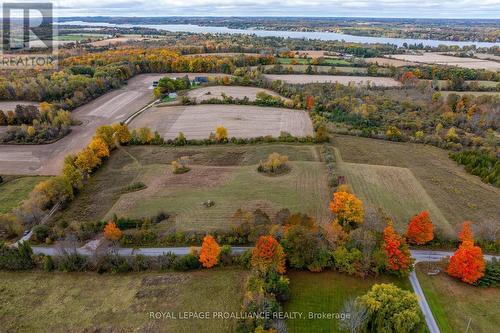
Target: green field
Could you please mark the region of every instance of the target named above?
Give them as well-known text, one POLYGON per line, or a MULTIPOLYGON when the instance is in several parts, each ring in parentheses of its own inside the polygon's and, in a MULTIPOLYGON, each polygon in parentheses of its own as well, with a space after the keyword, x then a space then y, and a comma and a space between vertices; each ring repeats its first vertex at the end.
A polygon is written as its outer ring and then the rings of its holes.
POLYGON ((405 231, 409 219, 420 212, 426 210, 428 211, 435 225, 440 227, 443 232, 448 236, 452 236, 454 232, 452 227, 442 213, 414 175, 408 168, 343 162, 341 156, 338 152, 336 160, 339 174, 345 176, 348 182, 352 187, 354 191, 364 202, 376 207, 383 207, 393 218, 395 222, 395 228, 401 232, 405 231))
POLYGON ((230 268, 180 273, 137 273, 133 274, 101 275, 93 273, 44 273, 40 272, 12 273, 0 272, 0 298, 2 302, 0 309, 1 332, 144 332, 235 332, 236 320, 168 319, 150 319, 150 312, 171 312, 175 313, 187 311, 229 311, 240 312, 242 303, 245 282, 248 272, 237 269, 230 268))
POLYGON ((32 177, 4 177, 4 182, 0 186, 0 213, 5 213, 10 212, 14 208, 18 206, 29 194, 35 186, 39 182, 47 178, 48 177, 40 177, 34 176, 32 177))
POLYGON ((321 319, 308 319, 308 313, 313 312, 340 313, 344 304, 347 299, 365 294, 370 289, 373 284, 380 283, 393 283, 404 289, 411 290, 409 280, 405 278, 401 279, 387 276, 376 278, 358 278, 330 271, 319 273, 301 272, 297 271, 287 274, 290 279, 291 293, 291 298, 285 305, 285 311, 294 311, 303 313, 303 319, 291 319, 287 320, 288 329, 290 333, 313 332, 327 333, 334 332, 339 332, 337 320, 321 319))
POLYGON ((292 211, 308 213, 325 222, 330 220, 328 205, 330 194, 327 184, 326 165, 319 161, 319 146, 310 145, 263 144, 261 145, 235 146, 186 147, 176 148, 169 147, 133 146, 116 151, 100 170, 92 177, 82 192, 78 194, 70 206, 55 217, 55 222, 62 221, 93 222, 115 213, 121 217, 150 217, 162 211, 174 216, 157 227, 161 229, 173 227, 183 230, 201 230, 226 229, 231 227, 230 218, 238 208, 252 210, 260 208, 272 216, 281 208, 288 208, 292 211), (265 176, 256 171, 259 161, 265 159, 272 151, 289 156, 292 169, 290 173, 276 177, 265 176), (190 172, 178 175, 172 173, 170 162, 182 156, 189 156, 190 172), (135 182, 143 182, 148 187, 140 191, 123 194, 123 189, 135 182), (207 208, 201 204, 209 199, 215 202, 215 207, 207 208))
POLYGON ((484 333, 495 332, 500 326, 500 288, 483 288, 471 286, 450 277, 446 273, 430 276, 426 274, 423 264, 420 264, 417 269, 418 278, 427 300, 440 329, 444 333, 465 332, 470 319, 469 333, 484 333))
MULTIPOLYGON (((415 195, 419 205, 427 205, 435 222, 439 220, 439 213, 435 212, 434 204, 451 226, 455 226, 467 220, 480 224, 488 221, 497 219, 500 210, 499 189, 484 183, 477 177, 469 174, 460 166, 450 159, 447 151, 435 147, 419 144, 401 143, 349 136, 338 135, 333 138, 333 145, 339 150, 344 162, 365 165, 344 171, 348 176, 346 182, 350 182, 349 176, 354 177, 354 181, 363 182, 360 196, 365 191, 370 191, 372 200, 377 201, 381 200, 387 203, 386 210, 394 209, 393 215, 401 214, 393 205, 400 205, 399 201, 389 202, 385 198, 396 196, 383 191, 396 191, 400 196, 401 189, 396 189, 400 186, 413 186, 408 189, 408 195, 415 195), (389 169, 373 178, 369 174, 378 174, 373 170, 384 170, 384 168, 371 168, 369 165, 397 167, 393 169, 389 169), (408 174, 403 183, 399 184, 402 174, 408 174), (374 198, 373 190, 379 191, 374 198), (401 167, 410 171, 401 171, 401 167), (365 174, 367 168, 371 170, 365 174), (423 189, 427 195, 422 194, 423 189)), ((413 207, 416 203, 411 203, 408 198, 404 204, 413 207)), ((441 219, 440 224, 441 228, 446 228, 446 224, 441 219)), ((356 192, 356 183, 353 188, 356 192)), ((411 215, 415 212, 407 212, 411 215)))
MULTIPOLYGON (((277 58, 277 63, 280 64, 284 65, 288 65, 292 64, 292 62, 296 61, 298 65, 307 65, 311 64, 312 60, 311 59, 297 58, 277 58)), ((347 66, 351 63, 347 61, 342 59, 328 58, 323 58, 323 59, 320 63, 321 65, 336 66, 347 66)))
POLYGON ((88 39, 95 40, 109 37, 109 35, 103 34, 66 34, 64 35, 60 35, 55 37, 56 40, 63 41, 72 41, 79 42, 85 40, 90 40, 88 39))

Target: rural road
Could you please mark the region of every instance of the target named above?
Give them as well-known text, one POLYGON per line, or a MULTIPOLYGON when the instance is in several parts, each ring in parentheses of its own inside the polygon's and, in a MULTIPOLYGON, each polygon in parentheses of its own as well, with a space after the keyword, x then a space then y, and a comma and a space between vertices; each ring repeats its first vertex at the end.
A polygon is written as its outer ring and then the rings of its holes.
MULTIPOLYGON (((430 333, 441 333, 435 320, 416 275, 415 271, 411 271, 409 277, 413 289, 418 298, 418 302, 428 326, 430 333)), ((136 249, 126 248, 117 248, 117 254, 124 256, 138 255, 151 256, 157 256, 171 252, 177 255, 186 255, 190 253, 192 247, 169 247, 167 248, 140 248, 136 249)), ((411 250, 412 257, 414 258, 416 263, 430 261, 438 261, 444 258, 452 256, 454 252, 448 251, 416 250, 411 250)), ((56 255, 60 254, 60 249, 53 247, 38 247, 36 246, 32 247, 34 254, 56 255)), ((241 254, 253 247, 232 247, 232 254, 241 254)), ((77 253, 84 255, 92 255, 92 252, 84 248, 78 248, 77 253)), ((490 260, 494 257, 500 260, 500 256, 484 255, 486 260, 490 260)))

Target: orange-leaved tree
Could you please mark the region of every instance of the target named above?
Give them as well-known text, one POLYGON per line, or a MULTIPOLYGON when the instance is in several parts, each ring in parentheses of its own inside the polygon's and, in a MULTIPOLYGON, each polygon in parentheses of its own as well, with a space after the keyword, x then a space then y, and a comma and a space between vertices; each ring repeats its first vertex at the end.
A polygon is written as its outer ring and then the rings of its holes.
POLYGON ((434 238, 433 231, 433 225, 429 215, 428 211, 423 211, 414 217, 413 216, 408 225, 407 232, 407 236, 410 242, 414 243, 418 245, 423 245, 430 241, 434 238))
POLYGON ((307 94, 305 103, 306 105, 306 109, 311 110, 312 110, 315 104, 315 101, 313 96, 309 95, 308 96, 307 94))
POLYGON ((396 232, 393 227, 392 221, 388 221, 388 223, 383 233, 383 237, 384 241, 383 246, 385 253, 387 257, 387 268, 392 271, 401 273, 406 275, 412 267, 413 260, 410 253, 409 249, 403 237, 396 232))
POLYGON ((132 138, 132 136, 126 124, 118 123, 112 125, 113 130, 115 131, 114 135, 116 140, 121 144, 128 144, 132 138))
POLYGON ((110 153, 109 147, 102 137, 94 137, 90 143, 88 147, 92 150, 97 157, 101 159, 105 157, 109 157, 110 153))
POLYGON ((219 245, 213 237, 209 235, 204 237, 200 253, 199 260, 203 267, 208 268, 215 266, 218 262, 221 249, 219 245))
POLYGON ((274 271, 280 274, 284 274, 286 269, 285 268, 285 254, 283 248, 279 243, 273 236, 269 235, 270 236, 260 236, 255 246, 252 251, 252 257, 251 261, 252 267, 262 274, 265 274, 271 271, 274 271))
POLYGON ((461 233, 459 233, 459 237, 462 242, 458 249, 451 258, 446 272, 451 276, 458 278, 467 283, 472 284, 483 276, 484 276, 485 266, 485 262, 481 248, 474 245, 473 234, 470 227, 470 222, 464 222, 461 233))
POLYGON ((362 201, 357 198, 354 194, 349 193, 345 191, 338 191, 334 193, 333 200, 331 201, 329 206, 331 211, 336 215, 336 220, 344 229, 350 230, 355 228, 364 221, 364 210, 362 201))
POLYGON ((104 229, 104 234, 107 239, 113 241, 118 241, 123 236, 123 232, 117 227, 116 223, 111 220, 109 220, 104 229))

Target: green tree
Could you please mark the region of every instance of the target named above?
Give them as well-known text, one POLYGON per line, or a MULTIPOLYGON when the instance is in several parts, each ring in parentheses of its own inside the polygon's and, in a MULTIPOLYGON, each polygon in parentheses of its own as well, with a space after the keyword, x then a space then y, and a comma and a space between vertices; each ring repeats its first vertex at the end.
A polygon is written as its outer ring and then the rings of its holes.
POLYGON ((392 284, 375 284, 368 293, 358 298, 359 303, 365 306, 368 310, 370 314, 369 327, 369 331, 384 333, 404 333, 416 331, 418 327, 422 324, 423 320, 418 303, 417 296, 413 293, 399 288, 392 284))

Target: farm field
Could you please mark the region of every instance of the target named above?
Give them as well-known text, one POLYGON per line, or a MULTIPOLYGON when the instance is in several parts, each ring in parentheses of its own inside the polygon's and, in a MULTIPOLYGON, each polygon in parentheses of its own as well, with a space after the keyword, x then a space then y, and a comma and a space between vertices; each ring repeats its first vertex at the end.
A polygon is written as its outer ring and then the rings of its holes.
POLYGON ((286 109, 245 105, 206 105, 159 107, 155 107, 146 111, 133 120, 130 124, 132 128, 148 127, 159 132, 164 139, 172 139, 178 136, 179 132, 183 132, 187 139, 206 139, 219 125, 227 128, 229 137, 246 138, 269 135, 277 137, 284 131, 298 137, 313 136, 313 129, 311 121, 307 113, 303 111, 286 109))
POLYGON ((36 185, 41 181, 46 179, 48 177, 13 177, 3 176, 4 182, 0 184, 0 213, 5 213, 9 212, 14 208, 18 206, 29 194, 36 185))
POLYGON ((391 87, 392 86, 398 86, 401 84, 399 82, 391 78, 385 77, 354 76, 328 75, 320 75, 282 74, 268 74, 264 75, 267 79, 273 80, 280 80, 292 84, 322 83, 330 82, 334 83, 337 82, 346 85, 352 82, 358 85, 366 85, 369 81, 370 85, 391 87))
MULTIPOLYGON (((355 298, 364 294, 370 289, 372 285, 379 283, 393 283, 404 289, 411 290, 411 286, 406 278, 400 279, 390 276, 385 276, 374 278, 359 278, 335 272, 329 271, 318 273, 296 271, 292 271, 287 274, 290 280, 291 294, 290 301, 285 303, 284 311, 291 312, 302 312, 304 316, 308 316, 309 312, 341 313, 343 304, 350 298, 355 298)), ((304 318, 300 319, 291 319, 287 320, 288 332, 292 333, 313 332, 339 332, 337 320, 326 319, 313 319, 304 318)))
POLYGON ((205 87, 198 88, 189 91, 187 95, 189 98, 196 99, 197 103, 210 99, 215 98, 222 99, 222 94, 226 95, 226 96, 235 98, 242 99, 246 97, 251 101, 255 101, 257 93, 262 91, 270 95, 275 96, 279 96, 278 94, 271 90, 252 87, 234 86, 207 86, 205 87))
POLYGON ((406 61, 422 63, 433 64, 439 64, 443 65, 456 66, 465 68, 478 69, 485 69, 489 70, 496 71, 500 70, 500 63, 494 61, 488 60, 469 58, 456 57, 437 53, 430 52, 426 52, 421 55, 403 54, 387 55, 387 57, 406 61))
POLYGON ((164 332, 193 332, 197 331, 224 332, 234 332, 236 328, 236 320, 196 319, 185 320, 179 319, 150 319, 150 312, 172 312, 176 314, 186 311, 202 312, 207 311, 240 311, 244 292, 244 285, 248 272, 240 269, 229 268, 181 273, 137 273, 112 275, 89 273, 0 272, 0 294, 2 301, 0 312, 0 321, 5 332, 100 332, 104 331, 123 332, 141 331, 164 332))
POLYGON ((347 163, 342 161, 340 154, 337 154, 336 162, 339 174, 346 176, 348 183, 352 186, 355 193, 366 203, 368 203, 375 207, 382 207, 395 219, 395 228, 402 233, 406 230, 407 223, 411 217, 424 210, 429 211, 431 217, 436 227, 441 229, 447 236, 453 236, 454 232, 452 227, 439 209, 414 175, 408 168, 367 164, 347 163))
POLYGON ((175 148, 161 147, 134 147, 124 148, 114 153, 108 162, 90 180, 86 187, 67 208, 54 218, 55 223, 62 221, 93 222, 115 213, 123 217, 150 217, 162 211, 173 215, 173 218, 154 226, 162 230, 173 227, 183 230, 208 230, 229 228, 232 216, 238 208, 252 210, 260 208, 272 216, 281 208, 288 208, 294 212, 298 211, 311 214, 321 221, 327 222, 330 218, 328 207, 330 195, 327 185, 326 167, 323 162, 319 162, 319 146, 311 145, 262 144, 253 146, 239 146, 227 145, 223 146, 175 148), (293 169, 290 173, 277 177, 264 176, 256 171, 257 164, 273 152, 288 155, 293 169), (192 170, 186 174, 173 175, 169 162, 182 156, 189 156, 189 164, 192 170), (124 194, 122 189, 136 182, 142 182, 149 187, 140 191, 124 194), (213 200, 216 206, 206 209, 201 203, 208 200, 213 200))
MULTIPOLYGON (((479 224, 497 220, 500 204, 498 200, 500 190, 490 185, 484 183, 478 178, 467 173, 464 169, 449 158, 447 151, 435 147, 418 144, 400 143, 350 136, 336 135, 333 140, 333 145, 339 150, 344 162, 404 168, 409 169, 404 173, 413 174, 415 179, 411 180, 415 189, 420 188, 419 183, 427 195, 422 202, 429 202, 429 196, 445 218, 453 227, 467 220, 479 224)), ((378 176, 378 181, 374 182, 365 175, 358 174, 358 179, 365 177, 365 186, 370 188, 380 186, 380 181, 385 181, 381 175, 378 176)), ((399 183, 393 183, 388 189, 399 186, 399 183)), ((384 190, 379 188, 378 196, 383 194, 384 190)), ((351 181, 347 176, 347 182, 351 181)))
POLYGON ((369 63, 376 63, 379 65, 388 66, 401 67, 415 65, 415 63, 414 62, 395 59, 380 57, 376 57, 372 58, 366 58, 363 60, 369 63))
POLYGON ((478 96, 487 95, 491 95, 500 96, 500 92, 490 92, 484 91, 486 92, 467 91, 440 91, 440 92, 444 98, 453 93, 453 94, 464 95, 471 95, 478 96))
MULTIPOLYGON (((307 65, 311 63, 311 59, 297 58, 277 58, 277 60, 278 64, 287 65, 291 64, 294 62, 301 65, 307 65)), ((324 65, 337 65, 339 66, 351 64, 347 61, 342 59, 330 58, 324 58, 321 64, 324 65)))
POLYGON ((418 278, 427 300, 439 327, 441 332, 446 333, 465 332, 470 318, 470 323, 469 332, 481 333, 494 332, 500 325, 500 318, 497 311, 500 307, 500 288, 483 288, 471 286, 449 276, 445 273, 441 273, 437 275, 428 275, 425 263, 419 263, 416 270, 418 278))

